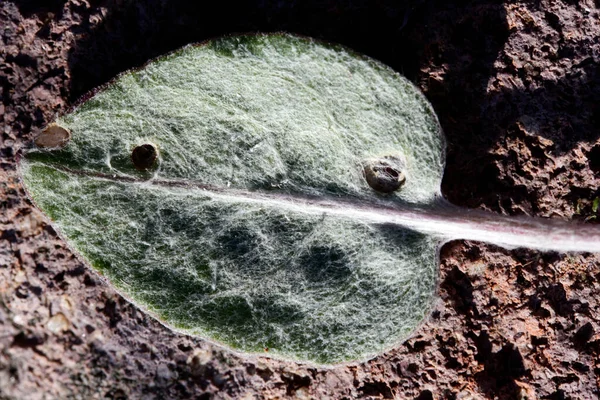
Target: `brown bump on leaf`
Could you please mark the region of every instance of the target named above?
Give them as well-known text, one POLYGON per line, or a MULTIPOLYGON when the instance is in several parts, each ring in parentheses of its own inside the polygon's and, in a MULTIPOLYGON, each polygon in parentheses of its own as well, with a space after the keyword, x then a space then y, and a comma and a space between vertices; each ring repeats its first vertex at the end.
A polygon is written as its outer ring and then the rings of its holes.
POLYGON ((67 144, 71 137, 70 131, 54 123, 52 123, 45 128, 35 139, 35 145, 40 148, 59 148, 63 147, 67 144))
POLYGON ((158 157, 158 150, 155 145, 147 143, 141 145, 134 148, 131 155, 131 159, 136 169, 141 170, 146 170, 150 168, 156 161, 158 157))
POLYGON ((367 182, 374 190, 383 193, 390 193, 399 189, 406 182, 406 177, 403 171, 405 165, 399 157, 388 156, 382 158, 368 161, 364 167, 364 175, 367 182))

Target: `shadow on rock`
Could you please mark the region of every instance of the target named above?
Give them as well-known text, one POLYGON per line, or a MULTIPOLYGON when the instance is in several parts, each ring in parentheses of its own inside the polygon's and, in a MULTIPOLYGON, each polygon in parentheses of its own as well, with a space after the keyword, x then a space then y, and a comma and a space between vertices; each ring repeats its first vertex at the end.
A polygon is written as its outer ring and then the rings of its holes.
POLYGON ((36 0, 13 0, 14 3, 18 8, 21 15, 27 18, 31 17, 33 15, 43 16, 44 15, 50 13, 56 14, 61 12, 64 6, 65 0, 42 0, 44 1, 36 0))
POLYGON ((212 2, 210 9, 202 7, 200 3, 181 0, 146 0, 130 2, 123 6, 116 6, 121 1, 109 0, 104 3, 109 13, 101 24, 89 30, 76 44, 69 59, 72 75, 71 100, 104 83, 122 71, 140 66, 151 59, 189 43, 206 41, 211 38, 234 33, 287 31, 343 44, 402 70, 403 65, 415 57, 405 53, 400 36, 415 7, 419 7, 420 0, 391 1, 385 0, 375 2, 359 1, 279 1, 269 0, 238 2, 212 2))
POLYGON ((196 3, 179 0, 144 0, 117 7, 118 0, 108 0, 104 5, 109 13, 101 24, 92 28, 83 24, 79 28, 84 33, 71 52, 69 62, 72 73, 71 100, 75 100, 86 92, 106 82, 120 72, 139 66, 153 58, 187 44, 233 33, 286 31, 342 44, 381 61, 415 81, 423 69, 431 63, 446 64, 449 80, 446 88, 436 86, 435 82, 427 82, 422 86, 432 87, 428 94, 441 115, 461 109, 453 118, 472 113, 480 105, 493 64, 508 36, 505 8, 492 1, 477 2, 459 1, 449 4, 443 1, 405 0, 401 1, 381 0, 376 2, 331 0, 287 1, 261 0, 238 3, 218 2, 209 11, 196 3))
POLYGON ((522 355, 517 347, 511 343, 507 343, 497 352, 492 352, 492 344, 490 341, 490 337, 487 331, 483 331, 480 335, 470 334, 476 345, 478 350, 476 360, 484 366, 484 370, 476 374, 475 378, 483 392, 499 399, 512 399, 519 398, 521 392, 521 388, 515 381, 529 374, 525 367, 524 360, 522 355))

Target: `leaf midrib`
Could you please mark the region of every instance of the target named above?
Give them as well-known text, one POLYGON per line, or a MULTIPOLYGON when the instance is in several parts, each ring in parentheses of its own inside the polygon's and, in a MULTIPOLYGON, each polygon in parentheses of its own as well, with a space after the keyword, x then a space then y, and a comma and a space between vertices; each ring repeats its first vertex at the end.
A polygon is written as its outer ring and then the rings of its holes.
POLYGON ((429 204, 398 203, 392 204, 380 202, 375 204, 359 199, 347 199, 331 196, 317 196, 247 190, 214 186, 193 180, 171 179, 144 179, 128 176, 72 169, 54 164, 42 163, 42 165, 55 169, 64 173, 117 183, 130 183, 149 187, 187 189, 201 191, 202 195, 221 201, 253 204, 298 213, 317 215, 324 215, 376 224, 394 225, 436 237, 442 243, 451 240, 460 239, 486 242, 509 248, 522 247, 563 252, 600 252, 600 229, 596 226, 566 221, 527 217, 509 217, 479 210, 470 210, 457 207, 440 198, 429 204))

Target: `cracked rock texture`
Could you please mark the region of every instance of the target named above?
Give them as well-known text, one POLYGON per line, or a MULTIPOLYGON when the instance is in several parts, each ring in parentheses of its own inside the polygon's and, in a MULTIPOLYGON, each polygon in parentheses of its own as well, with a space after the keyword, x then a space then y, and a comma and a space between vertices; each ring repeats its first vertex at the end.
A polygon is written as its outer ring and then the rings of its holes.
POLYGON ((515 399, 594 399, 600 396, 600 262, 599 255, 541 253, 528 250, 506 250, 471 242, 450 242, 441 249, 439 296, 429 318, 406 342, 370 361, 326 368, 237 354, 205 341, 172 332, 125 301, 87 266, 81 264, 27 199, 17 176, 18 153, 39 129, 75 102, 80 96, 123 71, 185 44, 233 32, 286 30, 344 44, 394 67, 420 86, 435 107, 448 140, 448 160, 442 191, 453 204, 508 214, 521 214, 596 222, 600 216, 600 39, 600 2, 596 1, 390 1, 250 1, 240 4, 218 2, 205 9, 184 0, 4 0, 0 8, 0 399, 304 398, 515 399))

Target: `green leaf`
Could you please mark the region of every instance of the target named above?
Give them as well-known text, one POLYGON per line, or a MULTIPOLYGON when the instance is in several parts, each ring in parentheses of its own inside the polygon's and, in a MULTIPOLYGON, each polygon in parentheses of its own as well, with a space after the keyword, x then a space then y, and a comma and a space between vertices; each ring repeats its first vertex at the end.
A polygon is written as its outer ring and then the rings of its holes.
POLYGON ((25 186, 38 206, 50 217, 67 242, 124 295, 176 330, 208 338, 246 352, 256 352, 319 363, 332 363, 369 357, 393 346, 410 333, 426 316, 436 288, 438 239, 430 236, 364 218, 359 211, 367 206, 428 207, 439 198, 444 159, 444 141, 436 117, 422 94, 410 82, 379 62, 341 48, 288 34, 229 37, 186 48, 151 62, 141 70, 125 73, 70 113, 59 118, 55 125, 71 133, 67 145, 59 149, 34 149, 27 154, 21 165, 25 186), (365 178, 370 166, 391 164, 407 179, 399 189, 385 195, 373 190, 365 178), (134 165, 131 152, 146 144, 141 157, 158 149, 158 160, 134 165))

